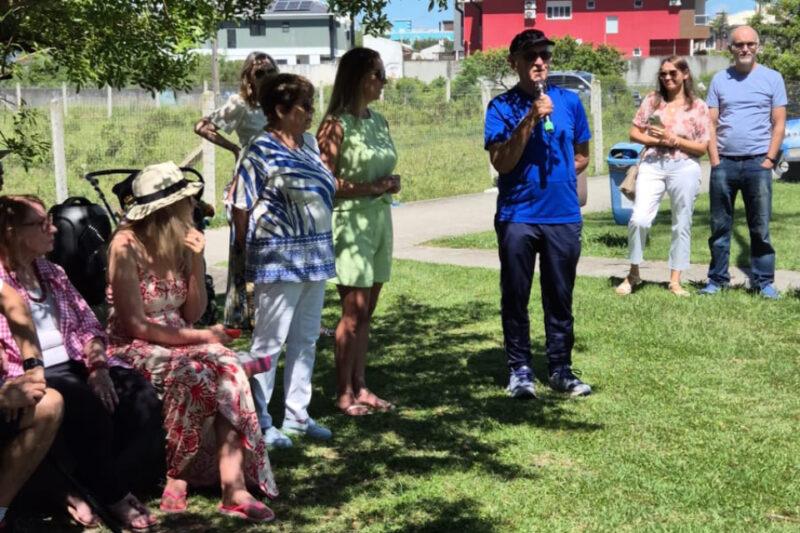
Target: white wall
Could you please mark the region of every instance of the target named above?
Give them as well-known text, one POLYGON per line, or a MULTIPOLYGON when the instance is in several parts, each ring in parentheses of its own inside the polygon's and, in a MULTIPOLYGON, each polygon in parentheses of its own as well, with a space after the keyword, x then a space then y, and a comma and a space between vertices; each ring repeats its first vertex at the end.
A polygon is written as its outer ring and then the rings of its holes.
POLYGON ((394 79, 400 78, 404 76, 404 65, 402 47, 400 43, 383 38, 366 35, 364 37, 363 46, 377 51, 380 55, 383 61, 387 77, 394 79))

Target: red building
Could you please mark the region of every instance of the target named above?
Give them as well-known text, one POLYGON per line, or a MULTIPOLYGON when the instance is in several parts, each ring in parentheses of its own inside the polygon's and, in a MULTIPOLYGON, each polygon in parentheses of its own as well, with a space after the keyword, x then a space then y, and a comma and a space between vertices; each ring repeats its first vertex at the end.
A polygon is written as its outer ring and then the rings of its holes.
MULTIPOLYGON (((674 54, 691 55, 704 48, 709 37, 708 17, 705 13, 705 0, 464 0, 456 4, 456 25, 463 11, 462 39, 464 53, 495 48, 506 48, 515 34, 525 29, 537 28, 550 37, 570 36, 582 42, 615 46, 627 57, 642 57, 674 54)), ((457 42, 459 37, 456 29, 457 42)))

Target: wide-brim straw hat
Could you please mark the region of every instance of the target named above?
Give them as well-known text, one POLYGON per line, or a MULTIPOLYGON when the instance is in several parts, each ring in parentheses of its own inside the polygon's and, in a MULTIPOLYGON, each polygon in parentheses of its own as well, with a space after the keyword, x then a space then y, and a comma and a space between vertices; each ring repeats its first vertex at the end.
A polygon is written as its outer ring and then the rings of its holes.
POLYGON ((160 209, 173 204, 185 198, 198 194, 203 189, 203 183, 195 179, 188 179, 173 161, 146 166, 133 180, 131 202, 125 213, 125 219, 131 221, 140 220, 160 209))

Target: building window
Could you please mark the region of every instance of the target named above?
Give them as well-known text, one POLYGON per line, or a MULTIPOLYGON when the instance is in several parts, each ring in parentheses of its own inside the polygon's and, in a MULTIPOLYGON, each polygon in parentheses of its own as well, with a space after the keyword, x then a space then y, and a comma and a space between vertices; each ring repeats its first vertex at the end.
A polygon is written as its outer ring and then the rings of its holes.
POLYGON ((619 30, 618 29, 618 16, 607 16, 606 21, 605 34, 617 34, 619 30))
POLYGON ((634 48, 632 53, 633 57, 641 57, 642 53, 641 48, 634 48))
POLYGON ((586 5, 586 9, 589 10, 595 10, 596 8, 596 1, 594 0, 587 0, 586 5))
POLYGON ((227 48, 237 48, 237 38, 235 29, 226 29, 227 44, 227 48))
POLYGON ((282 25, 282 32, 285 33, 289 33, 290 29, 290 25, 289 22, 284 22, 282 25))
POLYGON ((643 0, 634 0, 633 5, 633 6, 635 9, 639 9, 643 8, 643 0))
POLYGON ((572 18, 572 4, 571 0, 548 0, 546 4, 546 19, 551 20, 566 20, 572 18))
POLYGON ((252 21, 249 26, 249 30, 250 36, 266 36, 266 21, 252 21))

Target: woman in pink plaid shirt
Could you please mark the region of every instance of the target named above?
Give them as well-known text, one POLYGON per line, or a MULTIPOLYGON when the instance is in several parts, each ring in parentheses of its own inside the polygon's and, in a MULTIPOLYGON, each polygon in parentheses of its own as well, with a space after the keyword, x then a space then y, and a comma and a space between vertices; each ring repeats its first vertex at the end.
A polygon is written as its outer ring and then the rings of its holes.
MULTIPOLYGON (((0 196, 0 279, 18 292, 30 308, 44 359, 32 363, 43 367, 46 383, 64 397, 64 419, 51 454, 56 457, 66 452, 77 465, 75 475, 126 528, 146 529, 157 521, 140 501, 129 492, 130 480, 144 464, 158 462, 163 434, 161 428, 160 403, 151 385, 137 372, 106 356, 106 334, 88 305, 69 281, 62 268, 42 258, 53 249, 56 229, 41 200, 34 196, 0 196)), ((23 374, 22 357, 4 317, 0 316, 0 350, 4 364, 0 365, 0 377, 5 379, 23 374)), ((96 526, 98 521, 87 504, 77 497, 66 493, 67 509, 75 520, 85 526, 96 526)), ((33 364, 26 360, 26 369, 33 364)))

